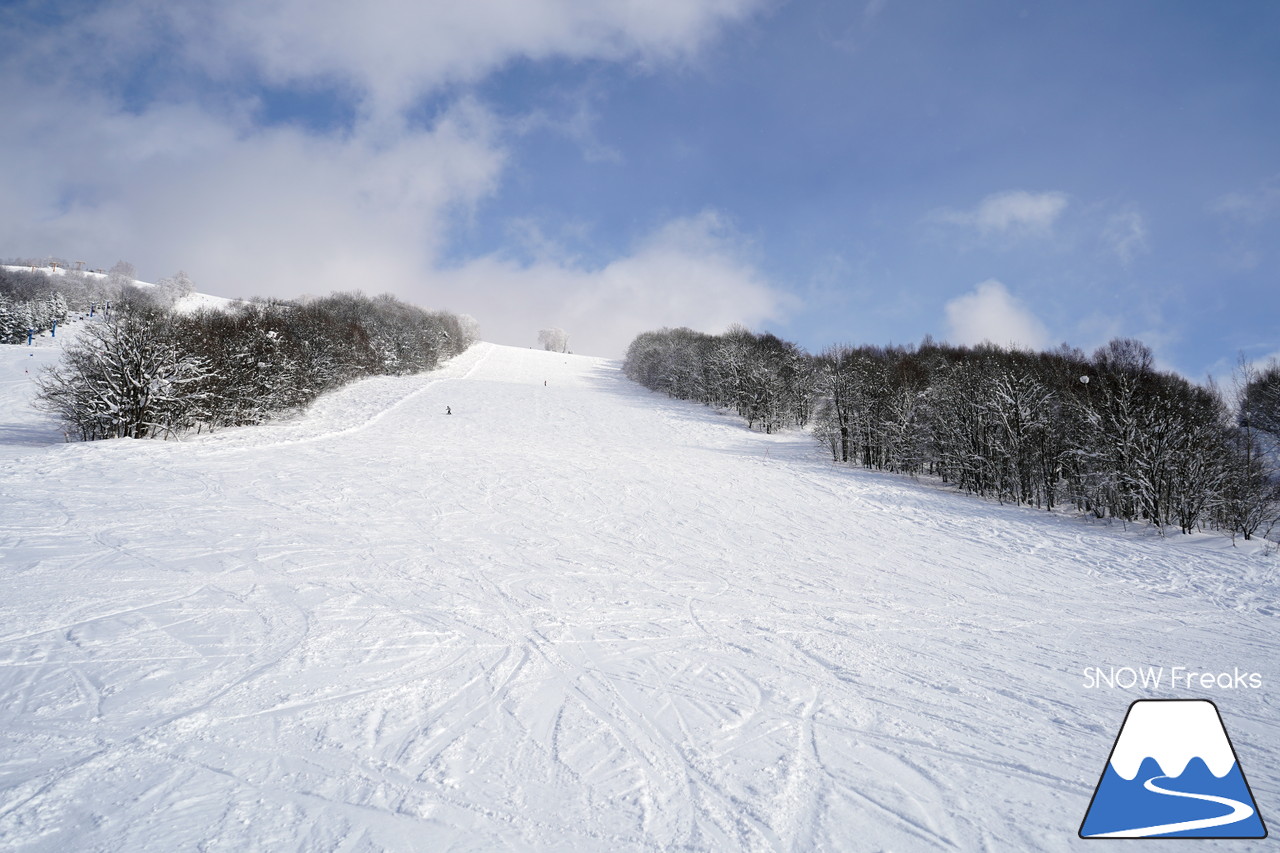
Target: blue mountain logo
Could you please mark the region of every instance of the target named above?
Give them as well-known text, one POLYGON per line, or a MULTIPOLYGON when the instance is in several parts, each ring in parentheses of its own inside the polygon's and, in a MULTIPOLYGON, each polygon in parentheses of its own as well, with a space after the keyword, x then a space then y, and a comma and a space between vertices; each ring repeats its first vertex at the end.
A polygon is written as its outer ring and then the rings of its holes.
POLYGON ((1131 704, 1078 834, 1083 838, 1266 838, 1267 832, 1215 704, 1207 700, 1138 700, 1131 704))

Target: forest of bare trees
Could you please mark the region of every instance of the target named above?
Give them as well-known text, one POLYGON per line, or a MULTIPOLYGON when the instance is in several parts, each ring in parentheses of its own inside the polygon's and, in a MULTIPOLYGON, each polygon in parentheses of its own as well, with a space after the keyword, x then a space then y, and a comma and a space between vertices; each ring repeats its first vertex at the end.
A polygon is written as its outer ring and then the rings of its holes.
POLYGON ((680 328, 642 333, 630 344, 623 369, 630 378, 658 392, 736 411, 751 427, 769 432, 789 426, 809 426, 835 462, 918 476, 929 476, 989 499, 1053 509, 1068 505, 1101 518, 1151 522, 1162 530, 1220 529, 1247 539, 1266 534, 1280 521, 1280 366, 1258 369, 1242 363, 1229 393, 1154 368, 1151 351, 1138 340, 1116 339, 1089 356, 1070 347, 1037 353, 994 346, 962 347, 926 340, 916 347, 832 346, 815 356, 780 338, 736 327, 719 336, 680 328))

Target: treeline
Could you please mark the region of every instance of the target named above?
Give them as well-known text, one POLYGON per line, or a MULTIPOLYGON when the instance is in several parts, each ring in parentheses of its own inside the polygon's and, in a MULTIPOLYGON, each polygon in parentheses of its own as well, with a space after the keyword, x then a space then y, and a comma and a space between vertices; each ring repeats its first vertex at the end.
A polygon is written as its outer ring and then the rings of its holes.
POLYGON ((769 333, 757 334, 737 325, 722 335, 714 336, 682 328, 641 333, 628 347, 623 370, 634 381, 677 398, 695 400, 711 406, 734 409, 751 427, 770 432, 789 425, 805 426, 809 422, 818 396, 812 360, 802 349, 769 333))
POLYGON ((29 333, 38 334, 52 329, 55 323, 64 323, 71 312, 68 301, 60 290, 52 287, 49 277, 41 273, 13 270, 0 267, 0 344, 21 343, 26 341, 29 333))
POLYGON ((82 439, 167 437, 193 431, 259 423, 287 410, 304 407, 322 393, 364 376, 421 372, 466 349, 478 337, 474 320, 444 312, 429 312, 385 295, 371 298, 358 293, 343 293, 302 303, 272 300, 238 303, 227 309, 181 314, 135 298, 114 306, 110 315, 88 323, 64 351, 62 361, 42 377, 38 401, 62 420, 69 438, 82 439))
POLYGON ((194 292, 194 287, 187 274, 181 271, 152 285, 142 285, 134 281, 135 270, 131 264, 120 260, 107 274, 66 269, 63 262, 61 272, 52 275, 43 266, 23 260, 20 265, 31 269, 11 269, 18 263, 0 265, 0 343, 25 343, 29 334, 38 335, 53 329, 55 323, 63 323, 73 316, 109 312, 113 306, 131 310, 171 309, 181 298, 194 292))
POLYGON ((1237 393, 1230 405, 1216 387, 1202 387, 1153 367, 1151 350, 1137 340, 1116 339, 1089 357, 1073 347, 1038 353, 992 346, 962 347, 925 341, 917 347, 835 346, 814 357, 778 337, 737 327, 720 336, 674 328, 640 334, 628 348, 624 369, 628 376, 652 390, 737 411, 751 426, 770 431, 787 426, 808 426, 837 462, 914 475, 931 475, 981 496, 1051 509, 1068 504, 1095 515, 1190 531, 1210 526, 1249 538, 1267 533, 1280 518, 1280 366, 1260 371, 1241 365, 1237 393))

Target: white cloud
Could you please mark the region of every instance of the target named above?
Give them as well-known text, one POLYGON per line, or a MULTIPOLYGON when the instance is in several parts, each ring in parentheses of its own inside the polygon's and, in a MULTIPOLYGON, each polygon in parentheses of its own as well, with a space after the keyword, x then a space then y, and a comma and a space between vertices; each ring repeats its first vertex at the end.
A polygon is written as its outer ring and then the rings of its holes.
POLYGON ((598 0, 469 0, 465 3, 412 0, 224 0, 211 4, 165 4, 136 0, 121 0, 87 17, 81 28, 93 41, 135 50, 144 39, 177 38, 185 57, 218 79, 236 78, 248 70, 276 85, 335 83, 354 89, 366 115, 380 120, 396 115, 420 96, 450 85, 471 83, 517 59, 541 60, 553 57, 651 63, 688 61, 727 24, 744 19, 762 7, 762 0, 655 0, 603 3, 598 0))
POLYGON ((865 23, 870 23, 880 16, 887 6, 888 0, 869 0, 864 7, 862 16, 865 23))
POLYGON ((1046 236, 1068 204, 1067 196, 1060 192, 1033 193, 1021 190, 1014 190, 988 195, 972 210, 960 211, 945 209, 937 212, 932 216, 938 221, 975 228, 982 236, 1046 236))
POLYGON ((1225 268, 1237 273, 1254 273, 1274 254, 1274 240, 1269 232, 1271 221, 1280 215, 1280 173, 1247 190, 1232 192, 1221 196, 1212 203, 1210 210, 1221 217, 1222 234, 1226 241, 1219 254, 1220 262, 1225 268))
POLYGON ((734 321, 753 325, 782 316, 789 302, 751 264, 749 249, 713 211, 668 222, 620 257, 591 267, 558 248, 531 219, 513 223, 535 259, 524 265, 494 255, 447 268, 442 261, 454 223, 497 187, 507 161, 499 122, 479 104, 463 99, 425 129, 401 128, 394 134, 362 124, 346 136, 320 137, 292 127, 256 128, 190 107, 157 107, 137 115, 116 109, 103 99, 57 93, 60 104, 73 103, 78 122, 50 119, 42 108, 51 93, 42 90, 13 105, 15 121, 0 125, 0 147, 21 155, 0 160, 0 181, 11 191, 0 197, 0 226, 10 254, 71 256, 105 266, 120 258, 134 261, 145 279, 187 270, 202 290, 220 295, 293 297, 339 290, 391 291, 428 307, 445 307, 477 317, 487 340, 516 344, 533 343, 538 329, 558 325, 572 333, 575 352, 617 356, 637 332, 665 325, 687 325, 718 332, 734 321))
POLYGON ((345 0, 222 0, 216 3, 172 3, 161 0, 107 0, 62 16, 55 29, 29 26, 18 8, 5 21, 23 27, 13 45, 29 57, 34 51, 47 60, 61 53, 63 61, 45 72, 74 67, 81 72, 118 70, 158 49, 198 66, 216 78, 239 77, 248 69, 277 84, 347 81, 376 101, 403 105, 408 98, 452 84, 473 82, 514 60, 558 58, 652 63, 689 61, 727 25, 746 20, 772 0, 657 0, 610 2, 595 0, 470 0, 466 3, 424 2, 420 0, 367 0, 356 5, 345 0))
POLYGON ((949 330, 948 339, 955 344, 974 345, 989 341, 998 345, 1042 349, 1049 346, 1049 334, 1044 324, 997 280, 990 279, 977 285, 973 291, 954 298, 944 306, 949 330))
POLYGON ((575 143, 581 151, 584 161, 591 163, 606 163, 621 164, 625 159, 619 150, 603 142, 597 134, 596 127, 599 117, 595 102, 603 96, 593 85, 588 84, 573 91, 561 93, 555 98, 556 104, 550 108, 539 108, 513 121, 512 125, 515 132, 522 135, 540 131, 549 131, 575 143))
POLYGON ((1144 217, 1137 211, 1130 210, 1112 214, 1108 219, 1102 233, 1102 240, 1120 260, 1123 264, 1128 265, 1136 255, 1148 251, 1147 237, 1148 233, 1144 217))
POLYGON ((1259 371, 1265 370, 1275 365, 1280 365, 1280 350, 1276 350, 1259 357, 1252 359, 1249 363, 1251 367, 1259 371))
POLYGON ((134 260, 145 277, 187 269, 199 285, 223 296, 290 295, 335 289, 404 290, 443 248, 452 217, 494 190, 506 160, 494 120, 480 105, 460 100, 429 128, 373 132, 361 127, 346 136, 322 137, 291 127, 260 129, 190 107, 158 106, 137 114, 117 109, 102 99, 56 92, 56 102, 75 113, 76 121, 47 120, 45 90, 36 90, 18 107, 26 119, 0 125, 0 148, 16 154, 0 160, 0 179, 10 190, 0 202, 0 229, 15 254, 73 254, 107 264, 119 256, 134 260))
POLYGON ((749 248, 714 211, 669 221, 619 258, 594 266, 585 265, 544 237, 535 220, 513 222, 536 252, 528 265, 491 255, 450 267, 442 263, 453 223, 498 186, 506 161, 499 122, 478 103, 461 100, 425 130, 401 127, 395 135, 363 125, 343 137, 319 137, 293 127, 262 129, 230 122, 194 108, 156 108, 137 115, 114 109, 103 99, 85 98, 74 105, 80 122, 39 122, 40 92, 25 106, 33 120, 0 125, 0 148, 23 151, 23 157, 0 162, 0 181, 14 190, 0 199, 0 228, 11 254, 73 256, 106 266, 120 257, 135 262, 146 279, 186 269, 201 289, 218 295, 293 297, 339 290, 392 291, 427 307, 445 307, 476 316, 488 341, 531 344, 538 329, 557 325, 569 331, 576 352, 617 356, 642 329, 684 324, 716 332, 735 322, 754 325, 783 316, 789 302, 751 263, 749 248))
MULTIPOLYGON (((182 267, 204 291, 227 296, 295 296, 341 289, 392 291, 425 306, 450 308, 477 316, 488 339, 523 344, 542 327, 559 324, 573 333, 576 351, 619 355, 635 332, 660 324, 689 324, 716 331, 731 322, 756 323, 779 316, 786 302, 748 261, 743 247, 714 214, 672 220, 625 255, 591 268, 551 253, 523 266, 494 255, 446 267, 444 260, 454 228, 501 185, 518 129, 450 86, 476 80, 517 59, 588 58, 644 63, 689 61, 725 24, 746 17, 760 0, 676 0, 603 4, 590 0, 484 0, 463 4, 380 1, 366 3, 236 0, 202 6, 121 0, 26 39, 0 58, 6 89, 6 120, 0 126, 0 228, 7 254, 82 258, 97 266, 128 258, 152 280, 182 267), (328 135, 297 126, 257 127, 257 103, 241 84, 256 74, 282 85, 344 91, 358 107, 352 126, 328 135), (178 74, 167 85, 199 88, 202 98, 184 98, 174 90, 126 107, 96 73, 128 76, 138 58, 159 51, 210 76, 194 83, 178 74), (423 94, 434 94, 445 107, 427 124, 406 118, 423 94)), ((588 96, 562 124, 590 158, 617 156, 594 137, 588 96)))
POLYGON ((716 213, 707 211, 697 216, 669 221, 627 255, 595 269, 550 256, 524 266, 495 256, 478 259, 453 270, 436 272, 432 284, 436 289, 460 295, 492 309, 481 319, 485 339, 520 345, 534 344, 538 330, 552 325, 568 331, 574 352, 619 357, 632 338, 641 331, 667 326, 686 325, 703 331, 720 332, 734 322, 751 326, 782 317, 791 305, 790 298, 773 288, 747 258, 748 253, 716 213))
POLYGON ((1229 193, 1218 198, 1212 205, 1213 211, 1249 224, 1258 224, 1280 211, 1280 175, 1276 175, 1263 182, 1254 189, 1229 193))

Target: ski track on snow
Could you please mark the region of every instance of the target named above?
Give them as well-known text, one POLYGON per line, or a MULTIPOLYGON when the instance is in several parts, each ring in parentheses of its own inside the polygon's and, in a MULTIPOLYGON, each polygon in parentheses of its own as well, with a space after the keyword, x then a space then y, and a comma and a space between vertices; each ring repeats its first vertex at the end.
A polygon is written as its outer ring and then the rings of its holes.
MULTIPOLYGON (((827 465, 808 436, 752 434, 728 416, 654 395, 625 381, 615 362, 480 344, 429 375, 367 380, 337 391, 290 421, 167 442, 123 441, 64 446, 35 419, 0 450, 0 553, 7 590, 0 602, 0 847, 21 850, 950 850, 1068 849, 1132 692, 1083 689, 1083 666, 1159 666, 1262 671, 1264 689, 1209 695, 1220 703, 1263 812, 1278 790, 1274 676, 1275 558, 1210 536, 1169 537, 978 501, 907 480, 827 465)), ((23 392, 17 378, 0 395, 23 392)))

